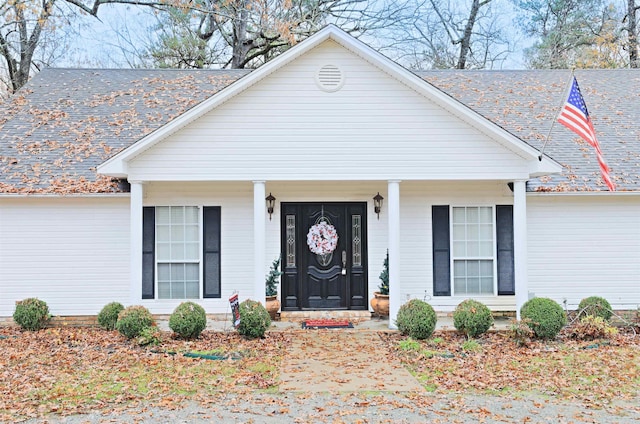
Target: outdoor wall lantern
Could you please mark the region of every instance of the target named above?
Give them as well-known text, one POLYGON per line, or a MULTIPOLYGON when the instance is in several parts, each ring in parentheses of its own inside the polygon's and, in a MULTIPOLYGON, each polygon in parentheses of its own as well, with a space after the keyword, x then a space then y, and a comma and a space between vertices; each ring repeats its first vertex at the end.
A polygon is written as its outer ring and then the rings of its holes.
POLYGON ((380 195, 379 191, 376 196, 373 197, 374 203, 374 211, 377 215, 378 219, 380 214, 384 198, 380 195))
POLYGON ((276 199, 271 193, 265 198, 267 207, 267 212, 269 215, 270 222, 272 218, 272 215, 274 212, 275 201, 276 199))

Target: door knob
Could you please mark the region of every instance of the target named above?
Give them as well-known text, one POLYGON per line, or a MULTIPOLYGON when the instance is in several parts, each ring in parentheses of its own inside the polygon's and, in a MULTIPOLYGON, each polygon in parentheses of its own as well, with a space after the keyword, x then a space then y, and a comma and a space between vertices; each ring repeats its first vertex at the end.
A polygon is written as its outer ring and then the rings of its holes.
POLYGON ((346 275, 347 273, 346 265, 347 257, 346 251, 343 250, 342 253, 342 269, 341 273, 342 275, 346 275))

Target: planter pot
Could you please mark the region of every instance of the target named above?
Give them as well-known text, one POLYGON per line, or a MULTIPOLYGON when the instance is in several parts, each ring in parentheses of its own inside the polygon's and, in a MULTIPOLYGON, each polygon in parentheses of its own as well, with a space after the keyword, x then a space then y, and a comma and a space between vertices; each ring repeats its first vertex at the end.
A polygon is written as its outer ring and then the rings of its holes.
POLYGON ((277 298, 277 296, 266 296, 266 308, 271 318, 271 320, 275 320, 275 319, 280 308, 280 302, 277 298))
POLYGON ((374 292, 374 298, 369 301, 376 315, 380 317, 389 315, 389 295, 383 295, 378 292, 374 292))

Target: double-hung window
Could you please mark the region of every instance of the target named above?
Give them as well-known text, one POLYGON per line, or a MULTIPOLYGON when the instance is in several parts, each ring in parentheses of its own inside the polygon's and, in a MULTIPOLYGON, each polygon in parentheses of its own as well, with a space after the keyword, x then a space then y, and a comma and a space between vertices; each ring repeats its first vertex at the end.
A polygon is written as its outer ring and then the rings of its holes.
POLYGON ((493 207, 489 206, 452 207, 452 241, 453 295, 494 295, 494 271, 495 251, 494 222, 493 207))
POLYGON ((509 205, 483 206, 465 206, 433 205, 432 210, 433 277, 433 296, 446 296, 511 295, 515 294, 514 260, 513 207, 509 205))
POLYGON ((164 207, 156 207, 156 254, 158 299, 196 299, 200 297, 199 283, 200 279, 200 229, 199 208, 192 206, 168 206, 164 207))

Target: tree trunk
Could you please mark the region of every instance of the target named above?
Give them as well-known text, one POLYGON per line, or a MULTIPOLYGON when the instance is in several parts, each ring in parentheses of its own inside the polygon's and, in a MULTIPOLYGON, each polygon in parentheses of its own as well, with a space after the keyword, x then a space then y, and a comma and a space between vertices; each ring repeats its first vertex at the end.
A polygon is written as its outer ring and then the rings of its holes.
POLYGON ((635 0, 628 0, 627 6, 628 32, 628 40, 629 62, 631 68, 640 68, 640 61, 638 57, 638 35, 637 30, 636 11, 635 0))
POLYGON ((490 2, 492 0, 485 0, 481 2, 480 0, 473 0, 470 12, 469 17, 465 26, 464 34, 460 41, 460 52, 458 61, 456 65, 456 69, 465 69, 466 65, 466 61, 470 51, 471 39, 473 28, 474 27, 478 12, 480 8, 490 2))
POLYGON ((246 63, 246 57, 252 45, 252 40, 249 40, 247 36, 247 23, 248 19, 247 0, 242 0, 238 2, 237 18, 233 22, 233 38, 232 53, 231 68, 236 69, 242 69, 246 63))

